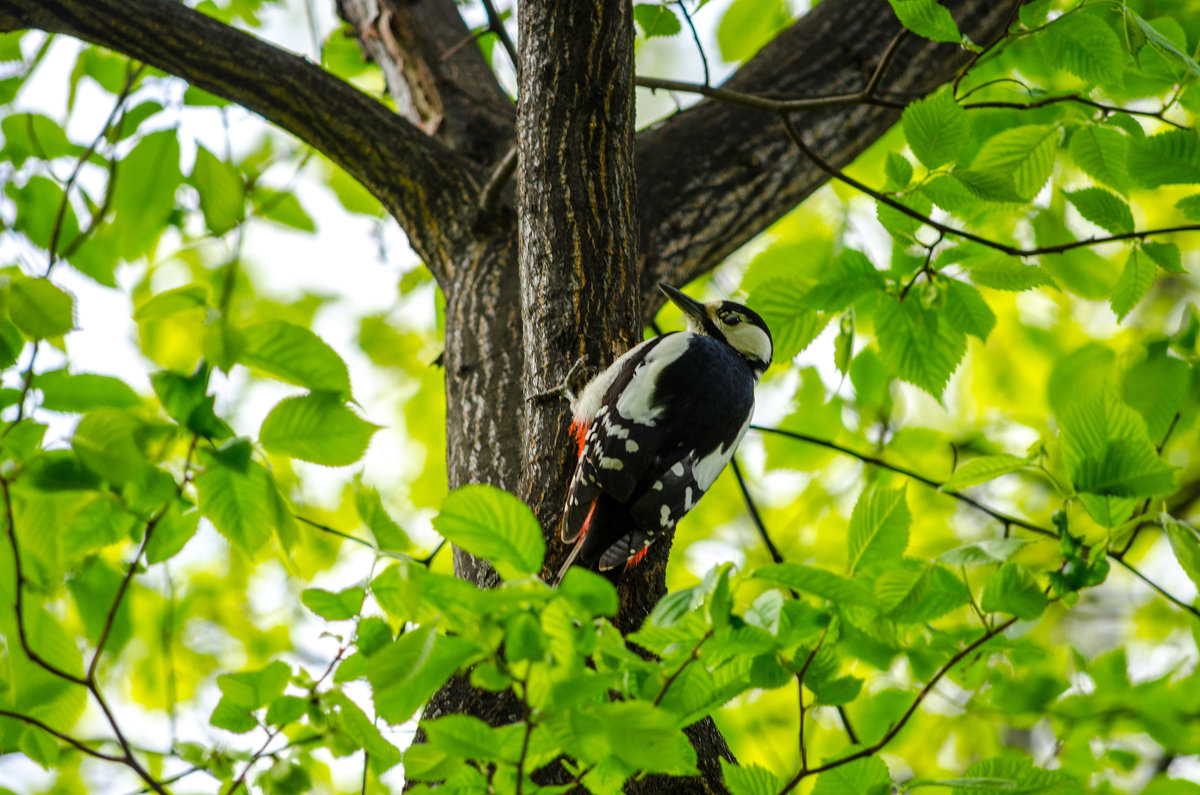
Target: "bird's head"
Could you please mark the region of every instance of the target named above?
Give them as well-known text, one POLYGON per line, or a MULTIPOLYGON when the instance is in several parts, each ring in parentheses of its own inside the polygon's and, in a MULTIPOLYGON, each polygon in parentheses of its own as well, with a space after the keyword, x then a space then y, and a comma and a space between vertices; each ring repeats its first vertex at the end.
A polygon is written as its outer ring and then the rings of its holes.
POLYGON ((771 334, 765 322, 757 313, 743 305, 729 301, 698 302, 672 286, 660 282, 659 287, 670 300, 681 309, 687 320, 689 331, 711 337, 730 345, 747 360, 758 376, 768 368, 772 360, 773 346, 771 334))

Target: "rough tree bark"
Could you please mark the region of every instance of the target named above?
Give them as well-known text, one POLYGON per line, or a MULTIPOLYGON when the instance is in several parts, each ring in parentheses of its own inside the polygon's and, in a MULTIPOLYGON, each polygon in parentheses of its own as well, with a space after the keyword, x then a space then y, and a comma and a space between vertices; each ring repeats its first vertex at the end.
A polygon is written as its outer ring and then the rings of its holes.
MULTIPOLYGON (((581 354, 593 368, 605 365, 638 337, 638 329, 662 304, 654 285, 662 279, 680 286, 710 269, 820 186, 827 177, 798 153, 771 115, 706 100, 634 136, 631 0, 598 0, 588 5, 540 0, 520 4, 520 107, 505 97, 451 0, 338 0, 339 10, 387 77, 398 115, 310 63, 168 0, 0 0, 0 30, 35 28, 70 35, 140 59, 254 111, 322 151, 371 190, 405 230, 447 297, 445 356, 449 485, 489 482, 525 497, 541 518, 548 540, 547 572, 555 569, 566 553, 551 534, 571 464, 566 405, 524 399, 558 382, 581 354), (521 158, 515 180, 503 178, 515 143, 521 158), (489 184, 503 186, 498 202, 480 199, 489 184)), ((825 95, 859 90, 900 28, 885 0, 826 0, 767 45, 725 84, 739 91, 782 97, 825 95)), ((899 110, 866 104, 808 112, 794 119, 803 136, 833 164, 847 164, 896 122, 899 110)), ((895 95, 917 96, 952 78, 968 53, 908 36, 898 51, 882 87, 895 95)), ((661 542, 621 584, 620 627, 636 628, 663 594, 668 543, 661 542)), ((645 779, 630 786, 636 792, 724 792, 717 759, 730 753, 711 720, 689 731, 703 765, 695 780, 645 779)), ((1001 34, 1017 1, 945 0, 966 35, 985 46, 1001 34)), ((499 724, 520 718, 512 702, 478 693, 456 680, 434 699, 429 713, 469 712, 499 724)), ((491 567, 456 549, 455 572, 485 588, 497 582, 491 567)))

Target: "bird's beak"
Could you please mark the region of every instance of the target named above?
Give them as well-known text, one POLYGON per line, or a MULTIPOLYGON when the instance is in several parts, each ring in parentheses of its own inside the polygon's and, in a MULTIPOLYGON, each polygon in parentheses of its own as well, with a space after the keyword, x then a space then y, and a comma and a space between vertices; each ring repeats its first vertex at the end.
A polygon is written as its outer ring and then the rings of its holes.
POLYGON ((665 283, 659 282, 659 288, 685 315, 694 319, 698 325, 707 319, 707 312, 704 305, 688 296, 681 291, 665 283))

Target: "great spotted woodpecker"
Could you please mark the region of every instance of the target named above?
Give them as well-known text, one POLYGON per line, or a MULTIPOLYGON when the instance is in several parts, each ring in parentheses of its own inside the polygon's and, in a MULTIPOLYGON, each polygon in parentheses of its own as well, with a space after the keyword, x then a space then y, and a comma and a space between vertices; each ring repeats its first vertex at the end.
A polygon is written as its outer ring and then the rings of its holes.
POLYGON ((699 303, 666 283, 659 288, 684 312, 689 330, 665 334, 638 344, 589 382, 573 403, 572 431, 579 447, 579 459, 572 479, 559 529, 561 541, 575 545, 554 581, 559 582, 571 564, 607 571, 638 563, 656 538, 672 530, 681 517, 693 508, 730 459, 749 426, 754 404, 754 386, 772 361, 772 335, 761 317, 745 306, 727 301, 699 303))

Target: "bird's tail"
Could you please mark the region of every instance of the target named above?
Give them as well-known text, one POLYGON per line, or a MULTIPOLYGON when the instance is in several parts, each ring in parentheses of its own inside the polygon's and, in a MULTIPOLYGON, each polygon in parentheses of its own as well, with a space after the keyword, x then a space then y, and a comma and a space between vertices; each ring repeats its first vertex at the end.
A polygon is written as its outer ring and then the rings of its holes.
POLYGON ((585 540, 582 536, 576 543, 565 561, 549 585, 553 588, 557 588, 561 582, 567 571, 574 563, 581 551, 585 540))

